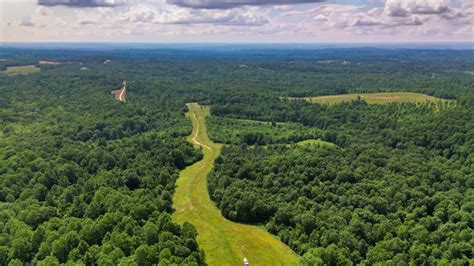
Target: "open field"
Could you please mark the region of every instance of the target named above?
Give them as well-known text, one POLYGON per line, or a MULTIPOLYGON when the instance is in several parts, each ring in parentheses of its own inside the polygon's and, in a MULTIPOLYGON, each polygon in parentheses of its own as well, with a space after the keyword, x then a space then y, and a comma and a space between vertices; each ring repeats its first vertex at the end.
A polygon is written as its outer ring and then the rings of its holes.
POLYGON ((289 122, 276 122, 272 127, 272 122, 255 120, 239 119, 215 116, 210 116, 206 121, 209 138, 216 143, 238 145, 245 142, 251 145, 248 141, 249 136, 253 135, 257 137, 259 146, 273 144, 285 144, 294 143, 300 140, 307 139, 318 139, 321 135, 320 129, 306 127, 299 123, 289 122), (243 140, 247 138, 247 141, 243 140))
POLYGON ((314 97, 304 97, 300 98, 296 97, 286 97, 291 100, 299 99, 303 99, 307 101, 312 103, 327 104, 333 104, 352 101, 360 97, 368 103, 371 104, 382 104, 398 102, 420 103, 429 102, 446 102, 451 101, 423 94, 407 92, 388 92, 384 93, 370 93, 348 94, 335 95, 314 97))
POLYGON ((465 73, 470 75, 474 75, 474 70, 470 70, 472 71, 465 71, 465 73))
POLYGON ((34 65, 25 65, 27 66, 23 66, 7 67, 7 70, 6 68, 5 73, 9 75, 22 74, 27 74, 39 72, 41 71, 41 69, 34 65))
POLYGON ((61 64, 60 62, 52 61, 45 61, 41 60, 37 62, 39 63, 37 64, 44 65, 57 65, 61 64))
POLYGON ((114 90, 111 93, 115 98, 117 101, 125 102, 127 100, 125 99, 126 93, 126 81, 123 81, 122 83, 122 87, 120 89, 114 90))
POLYGON ((318 139, 311 139, 307 140, 304 140, 296 143, 296 145, 302 146, 315 145, 331 147, 335 147, 336 145, 336 144, 329 142, 318 139))
POLYGON ((222 216, 220 211, 210 199, 207 188, 207 176, 214 166, 214 161, 219 154, 222 145, 211 142, 208 137, 205 121, 205 117, 209 115, 209 108, 194 103, 188 105, 189 109, 188 116, 192 119, 193 129, 192 134, 188 137, 188 141, 201 148, 204 155, 203 159, 181 171, 173 201, 175 211, 172 218, 179 223, 190 222, 196 227, 199 234, 197 239, 199 245, 206 252, 206 262, 210 265, 242 265, 244 256, 249 260, 250 265, 296 265, 299 257, 288 247, 261 227, 236 223, 229 221, 222 216))

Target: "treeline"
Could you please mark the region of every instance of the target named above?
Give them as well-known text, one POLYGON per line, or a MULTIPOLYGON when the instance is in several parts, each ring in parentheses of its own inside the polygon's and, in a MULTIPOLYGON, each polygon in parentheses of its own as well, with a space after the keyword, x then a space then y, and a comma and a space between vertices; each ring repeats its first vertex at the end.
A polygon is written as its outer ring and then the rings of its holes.
POLYGON ((211 110, 213 115, 235 118, 251 119, 267 121, 290 122, 297 122, 307 127, 320 129, 324 140, 335 143, 340 146, 345 146, 350 142, 380 143, 394 148, 404 143, 415 142, 421 146, 427 147, 431 145, 436 145, 440 148, 451 148, 452 138, 459 137, 453 133, 459 133, 463 139, 470 138, 466 131, 456 132, 457 128, 472 122, 472 108, 468 106, 458 106, 454 103, 429 103, 418 105, 409 103, 378 105, 368 105, 364 100, 356 100, 351 102, 334 105, 311 104, 304 101, 291 101, 278 99, 272 102, 262 103, 258 105, 251 103, 245 104, 247 97, 243 97, 240 101, 233 103, 215 104, 211 110), (428 131, 422 131, 419 127, 429 127, 428 131), (454 128, 446 129, 451 124, 454 128), (402 134, 401 130, 407 133, 402 134))
POLYGON ((82 71, 81 75, 102 80, 114 80, 118 85, 122 78, 141 84, 153 84, 155 89, 151 90, 138 88, 138 94, 154 94, 153 100, 157 100, 155 92, 167 88, 173 88, 183 100, 206 101, 219 95, 223 97, 241 93, 264 93, 281 96, 314 96, 354 92, 413 91, 450 99, 458 98, 462 93, 468 93, 474 81, 472 69, 473 54, 471 50, 413 50, 360 48, 348 49, 293 50, 251 49, 212 50, 174 49, 115 50, 105 51, 83 50, 30 50, 1 48, 0 58, 12 60, 0 62, 0 70, 9 65, 29 64, 42 60, 53 60, 67 63, 56 66, 41 66, 42 69, 60 74, 63 69, 74 69, 78 73, 81 66, 89 67, 91 71, 82 71), (109 58, 112 62, 105 65, 101 64, 109 58), (117 72, 123 75, 117 77, 117 72), (130 67, 136 65, 140 67, 130 67))

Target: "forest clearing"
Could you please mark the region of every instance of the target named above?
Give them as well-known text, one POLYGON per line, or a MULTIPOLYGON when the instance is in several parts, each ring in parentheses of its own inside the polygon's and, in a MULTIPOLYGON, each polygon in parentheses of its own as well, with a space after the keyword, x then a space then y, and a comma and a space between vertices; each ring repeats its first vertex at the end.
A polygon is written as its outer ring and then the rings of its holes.
POLYGON ((37 62, 39 63, 37 64, 44 65, 60 65, 61 63, 62 62, 53 61, 49 61, 41 60, 37 62))
POLYGON ((207 176, 214 166, 214 160, 219 156, 222 145, 214 143, 208 139, 205 117, 209 115, 209 108, 193 103, 188 105, 190 111, 186 114, 192 119, 193 133, 188 137, 188 141, 192 143, 197 147, 203 147, 202 151, 204 155, 202 160, 182 170, 177 181, 177 188, 173 200, 173 206, 176 211, 173 215, 173 219, 181 224, 187 221, 191 223, 197 228, 198 234, 197 238, 199 246, 203 248, 206 254, 206 262, 210 265, 241 265, 245 256, 251 265, 297 265, 298 256, 292 250, 264 229, 258 226, 241 224, 229 221, 222 216, 220 211, 210 199, 207 188, 207 176))
POLYGON ((385 92, 383 93, 359 93, 349 94, 333 95, 313 97, 286 97, 291 100, 303 99, 311 103, 328 104, 334 104, 356 100, 360 97, 361 99, 366 101, 369 104, 384 104, 398 102, 420 103, 431 102, 437 103, 438 102, 452 102, 452 101, 439 98, 419 93, 403 92, 385 92))
POLYGON ((35 65, 26 65, 24 66, 20 66, 6 67, 5 73, 9 75, 24 74, 29 74, 39 72, 41 71, 41 69, 35 65))
POLYGON ((111 92, 115 97, 115 99, 119 101, 124 102, 127 100, 125 99, 126 93, 126 86, 127 82, 125 81, 122 82, 122 87, 120 89, 114 90, 111 92))
POLYGON ((333 143, 321 140, 322 139, 308 139, 310 140, 305 140, 297 142, 296 145, 303 146, 317 145, 320 146, 334 147, 337 146, 333 143))

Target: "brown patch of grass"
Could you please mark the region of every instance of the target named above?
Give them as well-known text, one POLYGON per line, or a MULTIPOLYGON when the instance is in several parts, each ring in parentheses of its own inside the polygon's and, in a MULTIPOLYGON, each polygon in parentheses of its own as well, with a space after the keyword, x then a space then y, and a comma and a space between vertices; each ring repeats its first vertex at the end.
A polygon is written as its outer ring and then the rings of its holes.
POLYGON ((42 70, 35 65, 27 65, 25 66, 21 66, 7 67, 7 69, 5 71, 6 74, 10 75, 25 74, 29 74, 39 72, 42 70))
POLYGON ((127 82, 125 81, 122 82, 122 87, 119 89, 111 91, 111 94, 115 96, 115 99, 119 101, 124 102, 127 100, 125 99, 126 93, 126 86, 127 82))
POLYGON ((57 65, 61 64, 60 62, 52 61, 39 61, 38 64, 43 65, 57 65))

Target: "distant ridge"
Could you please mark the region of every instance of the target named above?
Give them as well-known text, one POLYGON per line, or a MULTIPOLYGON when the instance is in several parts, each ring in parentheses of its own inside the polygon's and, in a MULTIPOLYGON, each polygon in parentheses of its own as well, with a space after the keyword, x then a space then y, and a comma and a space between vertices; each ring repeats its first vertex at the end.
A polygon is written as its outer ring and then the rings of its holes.
POLYGON ((111 42, 20 42, 0 42, 0 48, 47 49, 73 49, 96 50, 134 49, 161 49, 218 50, 262 49, 297 49, 297 50, 337 48, 369 48, 392 49, 452 49, 465 50, 474 49, 474 42, 425 42, 375 43, 159 43, 111 42))

